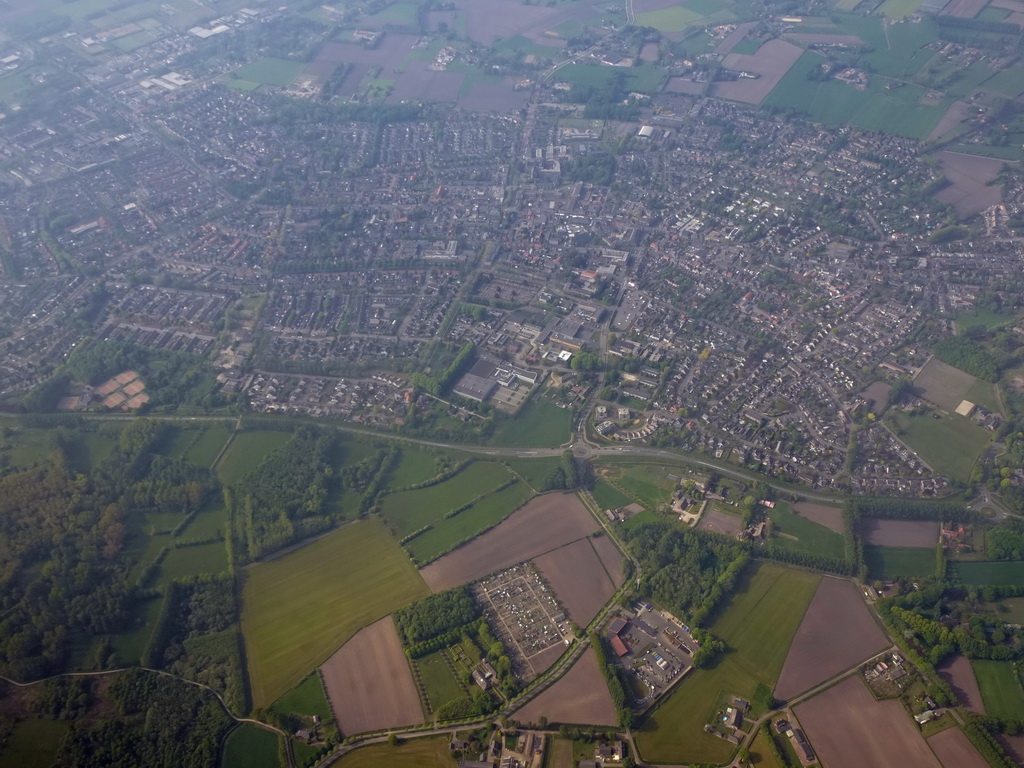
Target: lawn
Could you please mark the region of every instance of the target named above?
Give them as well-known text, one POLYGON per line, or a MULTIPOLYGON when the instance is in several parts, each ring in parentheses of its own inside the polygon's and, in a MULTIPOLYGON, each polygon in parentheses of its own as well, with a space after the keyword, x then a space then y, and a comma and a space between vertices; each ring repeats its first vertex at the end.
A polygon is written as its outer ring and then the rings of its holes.
POLYGON ((325 722, 333 719, 333 713, 327 698, 322 680, 318 670, 308 676, 298 685, 275 702, 271 709, 285 716, 296 715, 301 717, 310 718, 315 715, 325 722))
POLYGON ((436 711, 442 705, 465 695, 465 691, 461 684, 454 677, 445 656, 446 651, 442 649, 417 660, 413 663, 418 671, 432 711, 436 711))
POLYGON ((52 765, 62 741, 70 726, 70 722, 39 719, 27 719, 17 723, 0 755, 0 768, 48 768, 52 765))
POLYGON ((761 563, 747 573, 710 631, 725 642, 729 650, 712 669, 695 671, 675 689, 674 693, 648 717, 637 734, 638 747, 644 760, 659 763, 720 763, 728 760, 734 749, 733 745, 702 731, 723 695, 739 696, 752 701, 759 685, 774 687, 794 634, 821 579, 818 575, 761 563))
POLYGON ((556 469, 561 466, 561 458, 552 456, 539 458, 506 458, 504 462, 509 469, 517 474, 536 490, 541 490, 547 477, 556 469))
POLYGON ((609 483, 598 478, 594 483, 593 487, 591 491, 596 502, 604 509, 616 509, 628 505, 633 502, 633 499, 609 483))
POLYGON ((776 502, 775 508, 767 511, 767 516, 772 520, 774 536, 771 543, 775 546, 802 551, 811 554, 817 554, 842 559, 845 555, 844 540, 842 535, 808 519, 793 513, 788 503, 776 502))
POLYGON ((787 768, 778 762, 772 749, 769 743, 770 735, 766 732, 764 728, 759 728, 758 732, 750 747, 751 760, 752 764, 762 768, 787 768))
POLYGON ((244 723, 231 732, 225 742, 220 768, 280 768, 281 764, 279 757, 280 739, 278 735, 249 723, 244 723))
POLYGON ((275 449, 284 445, 293 437, 290 432, 255 430, 238 432, 218 463, 216 470, 221 482, 227 485, 233 485, 242 479, 248 472, 261 464, 275 449))
POLYGON ((884 547, 865 545, 863 549, 865 562, 871 579, 887 579, 925 577, 934 575, 936 567, 936 556, 933 548, 884 547))
POLYGON ((1004 561, 1000 562, 958 562, 949 564, 951 568, 950 577, 968 586, 993 585, 999 586, 1008 585, 1018 585, 1024 583, 1024 562, 1018 561, 1004 561))
POLYGON ((385 744, 376 744, 360 748, 345 755, 334 764, 339 768, 443 768, 447 766, 455 766, 456 762, 449 748, 449 736, 436 736, 402 741, 394 747, 385 744))
POLYGON ((971 663, 984 701, 986 713, 991 716, 1004 719, 1020 720, 1024 719, 1024 695, 1018 673, 1012 662, 974 659, 971 663))
POLYGON ((381 514, 393 527, 398 537, 402 538, 432 523, 439 521, 449 512, 496 488, 510 479, 511 475, 503 465, 492 462, 473 462, 453 477, 427 488, 390 494, 384 497, 381 503, 381 514))
POLYGON ((992 434, 968 418, 955 414, 940 415, 929 413, 910 415, 900 412, 893 416, 895 434, 935 470, 955 480, 967 482, 977 459, 989 444, 992 434))
POLYGON ((531 489, 519 480, 508 487, 487 496, 456 515, 439 520, 428 530, 406 543, 406 548, 419 566, 426 564, 448 552, 456 546, 501 522, 534 495, 531 489))
POLYGON ((306 65, 302 62, 290 61, 273 57, 264 57, 238 69, 234 74, 237 79, 275 86, 286 86, 291 84, 302 71, 306 65))
POLYGON ((406 555, 379 521, 373 519, 350 524, 282 557, 245 569, 241 626, 245 641, 254 706, 265 706, 285 693, 361 628, 430 592, 406 555))
POLYGON ((571 437, 570 432, 572 415, 569 410, 560 408, 546 398, 536 397, 529 401, 509 420, 500 424, 490 442, 495 445, 504 446, 524 446, 554 448, 566 443, 571 437))
POLYGON ((958 313, 956 317, 957 332, 961 334, 968 330, 979 326, 989 330, 1011 322, 1015 319, 1014 315, 989 311, 975 308, 971 310, 958 313))

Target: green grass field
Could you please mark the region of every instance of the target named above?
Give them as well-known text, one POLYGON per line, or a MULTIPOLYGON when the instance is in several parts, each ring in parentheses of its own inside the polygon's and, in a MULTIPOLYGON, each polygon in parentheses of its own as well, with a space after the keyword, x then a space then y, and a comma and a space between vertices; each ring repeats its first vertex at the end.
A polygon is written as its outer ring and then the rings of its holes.
POLYGON ((381 503, 381 514, 393 527, 398 537, 402 538, 429 524, 437 522, 447 513, 494 489, 511 478, 505 466, 492 462, 474 462, 453 477, 427 488, 391 494, 384 497, 381 503))
POLYGON ((680 477, 678 468, 661 466, 652 464, 615 464, 609 479, 622 491, 630 497, 630 502, 635 501, 649 508, 655 508, 668 503, 680 477))
POLYGON ((956 414, 941 415, 938 419, 929 413, 910 415, 901 412, 893 415, 896 434, 930 466, 953 479, 967 482, 974 464, 991 440, 992 434, 967 418, 956 414))
POLYGON ((284 694, 361 628, 429 592, 423 580, 381 522, 373 519, 350 524, 282 557, 245 569, 241 626, 245 640, 254 706, 266 706, 284 694))
POLYGON ((188 461, 198 466, 210 468, 227 441, 231 434, 231 430, 226 427, 212 427, 203 431, 201 435, 185 449, 184 458, 188 461))
POLYGON ((998 73, 985 83, 985 88, 1000 94, 1011 98, 1015 97, 1024 91, 1024 65, 1018 64, 998 73))
POLYGON ((774 535, 771 543, 775 546, 792 549, 813 554, 817 553, 830 557, 843 558, 845 553, 843 536, 825 527, 793 512, 789 504, 782 502, 776 502, 776 508, 767 511, 767 515, 772 520, 774 535), (794 541, 790 536, 797 537, 794 541))
POLYGON ((916 11, 922 0, 885 0, 876 12, 889 18, 898 19, 902 19, 912 14, 916 11))
POLYGON ((551 472, 562 465, 560 457, 522 458, 511 457, 505 459, 504 463, 514 472, 520 476, 535 490, 540 490, 544 482, 551 472))
POLYGON ((710 630, 725 642, 729 650, 712 669, 695 671, 677 687, 673 694, 648 717, 636 735, 642 760, 658 763, 722 763, 734 752, 733 745, 717 737, 704 733, 703 728, 724 695, 739 696, 752 700, 759 684, 774 687, 794 634, 820 581, 821 576, 761 563, 749 571, 740 582, 732 598, 710 630))
POLYGON ((134 604, 132 612, 132 624, 129 631, 111 636, 110 641, 119 662, 132 665, 140 663, 148 645, 154 628, 159 617, 163 602, 163 597, 156 597, 134 604))
POLYGON ((633 499, 609 483, 600 479, 596 479, 591 490, 595 500, 603 509, 616 509, 633 503, 633 499))
POLYGON ((875 579, 890 578, 888 579, 923 577, 935 575, 936 559, 934 548, 879 547, 866 544, 863 548, 865 561, 867 565, 870 578, 875 579))
POLYGON ((184 530, 182 534, 185 539, 204 539, 225 533, 227 521, 227 509, 219 498, 215 497, 212 501, 208 502, 201 511, 184 530))
MULTIPOLYGON (((699 26, 709 23, 712 17, 703 13, 699 10, 693 10, 681 4, 658 10, 639 13, 634 17, 636 25, 652 27, 663 33, 676 33, 692 27, 699 26)), ((721 13, 712 14, 716 17, 732 17, 731 13, 725 11, 721 13)))
POLYGON ((999 586, 1024 584, 1024 562, 1017 561, 957 562, 950 564, 950 576, 968 586, 995 585, 999 586))
POLYGON ((235 75, 237 79, 275 86, 286 86, 291 84, 302 71, 306 65, 302 62, 290 61, 273 57, 264 57, 242 67, 235 71, 235 75))
POLYGON ((449 738, 446 736, 415 739, 401 742, 394 747, 383 744, 370 745, 353 751, 343 756, 335 765, 339 768, 443 768, 447 766, 455 766, 456 762, 449 748, 449 738))
POLYGON ((490 442, 495 445, 506 446, 523 446, 553 448, 558 447, 570 439, 571 414, 569 410, 560 408, 546 398, 535 397, 522 407, 513 418, 500 424, 490 442))
POLYGON ((276 449, 287 443, 292 437, 291 433, 274 431, 255 430, 236 433, 232 442, 221 458, 216 468, 217 474, 223 484, 230 485, 238 482, 250 471, 259 465, 276 449))
POLYGON ((333 714, 318 670, 308 676, 294 688, 275 702, 271 709, 285 716, 295 715, 306 718, 310 718, 315 715, 325 722, 333 719, 333 714))
POLYGON ((436 457, 428 451, 403 446, 399 462, 391 471, 388 477, 388 485, 393 488, 403 488, 426 481, 438 474, 438 469, 436 457))
POLYGON ((513 485, 487 496, 467 509, 452 517, 443 519, 433 524, 432 528, 406 543, 406 548, 418 564, 425 564, 448 552, 458 544, 501 522, 535 494, 522 481, 516 481, 513 485))
POLYGON ((225 742, 220 768, 280 768, 281 764, 279 757, 280 737, 276 734, 249 723, 244 723, 231 732, 225 742))
POLYGON ((1018 674, 1011 662, 974 659, 971 663, 984 701, 986 714, 999 718, 1017 720, 1024 720, 1024 694, 1018 674))
POLYGON ((171 549, 159 567, 159 573, 152 586, 164 589, 172 580, 206 574, 216 575, 227 570, 227 562, 226 547, 224 541, 215 541, 203 545, 171 549))
POLYGON ((986 329, 992 329, 1011 322, 1016 318, 1011 314, 991 312, 986 310, 972 309, 973 310, 959 312, 956 317, 956 324, 958 333, 980 326, 986 329))
POLYGON ((47 458, 52 453, 52 435, 49 430, 19 427, 12 428, 9 437, 0 437, 0 446, 9 457, 11 464, 19 468, 27 468, 47 458))
POLYGON ((970 387, 965 396, 966 399, 994 413, 1001 413, 1001 411, 995 389, 995 385, 989 382, 979 379, 970 387))
POLYGON ((776 758, 768 742, 771 737, 765 733, 764 729, 759 729, 758 733, 750 747, 751 763, 761 768, 786 768, 786 766, 780 764, 776 758))
POLYGON ((415 665, 418 670, 432 710, 436 711, 442 705, 465 695, 465 689, 454 677, 445 657, 445 651, 442 649, 415 661, 415 665))
POLYGON ((51 768, 59 747, 70 726, 70 722, 40 719, 27 719, 17 723, 3 750, 0 754, 0 768, 51 768))

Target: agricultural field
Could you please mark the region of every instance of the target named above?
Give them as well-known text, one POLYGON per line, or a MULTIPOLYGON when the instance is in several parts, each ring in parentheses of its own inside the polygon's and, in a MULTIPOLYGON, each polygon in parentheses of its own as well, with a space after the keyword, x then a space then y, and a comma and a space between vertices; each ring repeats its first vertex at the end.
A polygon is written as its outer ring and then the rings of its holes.
POLYGON ((876 701, 861 678, 855 675, 796 707, 795 713, 821 762, 831 768, 862 768, 866 766, 913 766, 917 768, 942 768, 900 702, 894 699, 876 701))
POLYGON ((282 87, 290 85, 303 70, 304 66, 302 62, 285 60, 273 57, 264 57, 242 67, 235 71, 234 77, 244 81, 256 82, 262 84, 282 87))
POLYGON ((617 722, 617 713, 593 649, 588 649, 566 674, 551 686, 514 713, 512 717, 524 723, 537 723, 543 715, 549 723, 558 724, 563 723, 614 726, 617 722))
POLYGON ((988 763, 979 753, 959 727, 950 727, 928 738, 927 743, 935 753, 945 768, 988 768, 988 763))
POLYGON ((865 660, 889 645, 888 639, 872 616, 856 586, 850 581, 826 577, 821 582, 793 639, 775 690, 775 698, 786 700, 865 660))
POLYGON ((589 535, 600 526, 582 503, 574 494, 551 493, 538 496, 494 528, 426 566, 419 572, 430 589, 435 592, 461 585, 515 564, 535 557, 589 535))
POLYGON ((935 521, 915 521, 864 517, 857 522, 857 533, 867 545, 882 547, 934 548, 939 538, 939 524, 935 521))
POLYGON ((459 544, 498 524, 526 502, 534 494, 522 481, 515 481, 512 485, 490 494, 475 502, 468 508, 454 516, 442 519, 432 524, 432 528, 413 538, 404 545, 417 564, 428 563, 447 553, 459 544))
POLYGON ((984 714, 985 710, 982 695, 970 660, 960 654, 956 654, 950 659, 945 660, 937 669, 939 676, 951 686, 960 704, 973 712, 984 714))
POLYGON ((615 483, 619 488, 638 502, 648 508, 656 508, 669 502, 679 480, 679 469, 675 467, 666 467, 649 464, 616 464, 607 466, 607 479, 615 483))
POLYGON ((280 768, 280 739, 279 735, 249 723, 243 723, 229 734, 225 742, 220 768, 280 768))
POLYGON ((557 448, 571 439, 571 431, 572 412, 556 405, 548 398, 541 396, 533 396, 518 412, 515 416, 499 424, 490 442, 494 445, 511 447, 520 446, 547 448, 557 448))
POLYGON ((950 564, 950 577, 954 580, 968 586, 997 585, 1014 585, 1024 583, 1024 562, 1016 561, 987 561, 985 562, 958 562, 950 564))
POLYGON ((802 501, 793 504, 793 511, 800 516, 825 527, 837 533, 842 534, 846 528, 841 508, 809 502, 802 501))
POLYGON ((37 719, 25 719, 16 724, 0 754, 0 768, 50 768, 55 758, 59 747, 70 726, 70 722, 59 720, 37 719))
POLYGON ((985 712, 993 717, 1018 720, 1024 719, 1024 693, 1018 672, 1012 662, 975 659, 971 663, 984 704, 985 712))
MULTIPOLYGON (((429 451, 403 446, 398 463, 390 472, 387 477, 389 488, 400 489, 427 481, 438 474, 438 466, 437 457, 429 451)), ((355 438, 350 438, 348 448, 356 451, 366 443, 357 443, 355 438)), ((346 457, 346 464, 352 464, 367 456, 363 455, 358 459, 346 457)), ((372 448, 366 455, 372 455, 372 448)))
POLYGON ((389 494, 384 497, 380 505, 380 513, 394 530, 398 538, 403 538, 427 526, 442 520, 446 514, 490 492, 512 478, 506 467, 494 462, 473 462, 449 479, 426 488, 389 494))
POLYGON ((447 766, 454 768, 456 762, 449 748, 449 736, 436 736, 401 741, 394 747, 384 744, 376 744, 363 747, 348 753, 334 764, 339 768, 443 768, 447 766))
POLYGON ((424 582, 379 520, 355 522, 277 558, 246 569, 242 597, 242 626, 254 705, 266 706, 286 692, 363 627, 429 592, 424 582))
POLYGON ((599 504, 602 509, 617 509, 633 503, 633 499, 610 483, 601 479, 596 479, 591 492, 595 501, 599 504))
POLYGON ((894 430, 897 436, 935 470, 955 480, 967 482, 975 463, 992 439, 992 433, 979 426, 968 418, 955 414, 942 415, 925 413, 909 415, 904 413, 896 413, 893 417, 894 430))
POLYGON ((772 543, 777 546, 793 549, 813 554, 819 554, 840 559, 844 558, 845 546, 842 535, 794 511, 790 505, 784 502, 776 502, 775 508, 767 511, 767 516, 771 519, 773 536, 772 543))
POLYGON ((301 718, 311 720, 314 715, 318 717, 322 723, 333 719, 333 714, 331 708, 320 673, 316 672, 307 676, 302 682, 275 702, 271 709, 285 716, 297 716, 301 718))
POLYGON ((710 631, 725 642, 729 650, 712 669, 696 671, 678 685, 672 695, 647 718, 637 734, 638 748, 644 760, 657 763, 718 763, 727 760, 733 750, 732 744, 702 731, 724 694, 753 700, 759 687, 774 687, 794 637, 821 579, 818 575, 760 563, 744 576, 710 631))
POLYGON ((216 466, 216 471, 222 483, 232 485, 238 482, 250 471, 261 464, 273 451, 287 443, 293 437, 290 432, 261 430, 237 432, 216 466))
POLYGON ((581 627, 586 627, 615 593, 616 587, 592 543, 592 539, 587 537, 536 558, 533 562, 554 592, 572 620, 581 627))
POLYGON ((889 579, 922 577, 934 575, 936 567, 936 557, 934 548, 882 547, 866 545, 862 548, 870 579, 889 579))
POLYGON ((561 457, 552 456, 547 457, 532 458, 510 457, 504 460, 505 465, 514 473, 518 475, 536 491, 542 490, 544 483, 551 473, 562 466, 561 457))
POLYGON ((231 435, 231 430, 225 427, 212 427, 202 431, 185 449, 183 456, 186 460, 198 466, 210 468, 231 435))
POLYGON ((743 522, 739 512, 717 501, 711 501, 696 526, 699 530, 718 533, 735 538, 743 529, 743 522))
POLYGON ((423 714, 412 674, 392 619, 385 617, 359 631, 323 664, 321 668, 336 722, 343 736, 386 728, 413 725, 423 722, 423 714))

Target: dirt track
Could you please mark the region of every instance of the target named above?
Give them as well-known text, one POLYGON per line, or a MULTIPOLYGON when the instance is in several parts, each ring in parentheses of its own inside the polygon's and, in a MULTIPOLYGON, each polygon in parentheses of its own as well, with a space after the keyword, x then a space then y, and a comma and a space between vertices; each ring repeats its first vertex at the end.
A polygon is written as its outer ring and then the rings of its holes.
POLYGON ((424 721, 416 687, 392 619, 388 616, 364 628, 327 660, 321 669, 334 714, 343 735, 350 735, 392 726, 404 726, 418 724, 424 721))

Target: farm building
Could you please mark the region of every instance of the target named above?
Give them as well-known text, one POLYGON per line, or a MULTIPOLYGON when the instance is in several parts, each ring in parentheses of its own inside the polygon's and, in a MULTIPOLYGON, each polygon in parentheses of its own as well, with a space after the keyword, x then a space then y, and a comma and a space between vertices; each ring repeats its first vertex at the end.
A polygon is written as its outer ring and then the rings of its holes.
POLYGON ((629 649, 621 638, 617 635, 611 635, 610 641, 612 648, 619 657, 628 655, 629 649))
POLYGON ((975 409, 975 404, 967 400, 963 400, 954 411, 958 414, 969 418, 975 409))

